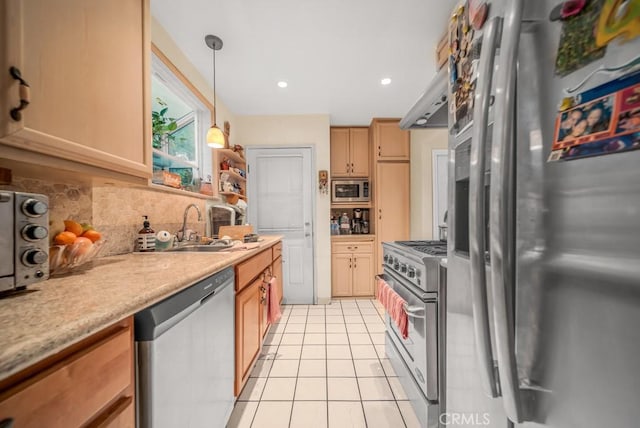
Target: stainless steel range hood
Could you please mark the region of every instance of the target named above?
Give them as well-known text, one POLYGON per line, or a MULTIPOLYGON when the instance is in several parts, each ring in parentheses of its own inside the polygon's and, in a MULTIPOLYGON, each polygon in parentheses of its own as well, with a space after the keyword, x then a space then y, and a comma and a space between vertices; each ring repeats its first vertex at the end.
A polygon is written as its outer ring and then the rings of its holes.
POLYGON ((447 67, 442 67, 438 73, 430 83, 426 90, 400 122, 400 128, 405 129, 421 129, 441 127, 448 127, 448 104, 447 100, 448 90, 447 78, 448 74, 447 67))

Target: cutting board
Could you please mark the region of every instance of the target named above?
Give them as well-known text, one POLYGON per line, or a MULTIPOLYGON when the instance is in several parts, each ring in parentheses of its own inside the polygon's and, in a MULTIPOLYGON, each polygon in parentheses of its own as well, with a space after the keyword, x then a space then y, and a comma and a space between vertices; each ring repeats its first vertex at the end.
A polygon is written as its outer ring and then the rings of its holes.
POLYGON ((253 233, 253 225, 241 225, 239 226, 220 226, 218 231, 218 235, 220 238, 224 236, 228 236, 234 240, 243 240, 244 235, 253 233))

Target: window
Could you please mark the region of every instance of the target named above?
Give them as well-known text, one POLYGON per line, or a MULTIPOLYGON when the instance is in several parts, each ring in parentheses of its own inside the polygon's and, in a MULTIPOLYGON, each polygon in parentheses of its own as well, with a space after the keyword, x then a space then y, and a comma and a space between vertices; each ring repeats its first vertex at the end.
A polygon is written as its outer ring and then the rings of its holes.
POLYGON ((207 181, 213 176, 211 150, 206 144, 206 133, 211 124, 213 107, 164 56, 157 48, 153 46, 151 62, 152 67, 152 121, 153 183, 199 192, 201 180, 207 181))

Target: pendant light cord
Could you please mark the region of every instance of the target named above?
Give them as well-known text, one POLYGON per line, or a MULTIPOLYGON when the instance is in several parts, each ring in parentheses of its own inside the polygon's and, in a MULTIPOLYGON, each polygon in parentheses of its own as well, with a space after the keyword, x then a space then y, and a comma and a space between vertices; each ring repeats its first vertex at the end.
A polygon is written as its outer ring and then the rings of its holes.
POLYGON ((215 43, 214 42, 214 47, 212 48, 213 52, 213 80, 214 102, 214 126, 218 127, 217 126, 217 109, 216 90, 216 67, 215 56, 216 58, 215 51, 216 51, 215 47, 215 43))

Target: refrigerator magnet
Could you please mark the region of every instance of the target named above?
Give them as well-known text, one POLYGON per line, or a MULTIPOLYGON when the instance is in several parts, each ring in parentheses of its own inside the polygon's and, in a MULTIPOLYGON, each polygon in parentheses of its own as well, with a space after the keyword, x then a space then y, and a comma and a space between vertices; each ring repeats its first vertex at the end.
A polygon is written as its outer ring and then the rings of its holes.
POLYGON ((599 46, 605 46, 617 37, 621 37, 624 41, 628 41, 640 35, 640 0, 631 0, 627 1, 613 0, 605 0, 600 15, 597 27, 596 36, 596 44, 599 46))
POLYGON ((636 72, 630 75, 619 78, 580 94, 581 103, 565 111, 559 112, 557 116, 552 151, 548 161, 569 160, 635 150, 640 148, 640 72, 636 72))
POLYGON ((599 20, 604 0, 593 0, 588 2, 582 11, 577 15, 569 19, 563 21, 561 35, 556 55, 555 72, 557 76, 565 76, 578 70, 603 57, 606 51, 606 47, 601 47, 596 44, 595 35, 597 24, 599 20))
POLYGON ((485 2, 480 2, 480 0, 469 0, 469 18, 471 25, 474 30, 480 30, 483 26, 486 21, 488 14, 489 9, 489 5, 485 2))

